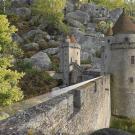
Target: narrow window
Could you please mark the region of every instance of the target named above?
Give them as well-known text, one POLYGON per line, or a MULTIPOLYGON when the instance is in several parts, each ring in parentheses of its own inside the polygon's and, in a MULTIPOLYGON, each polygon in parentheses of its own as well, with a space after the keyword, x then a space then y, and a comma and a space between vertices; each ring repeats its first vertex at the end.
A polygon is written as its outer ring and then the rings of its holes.
POLYGON ((108 39, 108 43, 112 42, 110 40, 110 39, 108 39))
POLYGON ((135 56, 131 56, 131 64, 135 64, 135 56))
POLYGON ((133 77, 130 77, 129 79, 130 83, 133 83, 134 81, 133 77))
POLYGON ((71 58, 71 63, 72 61, 72 56, 71 58))
POLYGON ((78 56, 78 51, 77 54, 78 56))
POLYGON ((75 60, 76 65, 77 64, 77 60, 75 60))
POLYGON ((125 41, 128 42, 129 40, 129 38, 127 37, 125 37, 125 41))

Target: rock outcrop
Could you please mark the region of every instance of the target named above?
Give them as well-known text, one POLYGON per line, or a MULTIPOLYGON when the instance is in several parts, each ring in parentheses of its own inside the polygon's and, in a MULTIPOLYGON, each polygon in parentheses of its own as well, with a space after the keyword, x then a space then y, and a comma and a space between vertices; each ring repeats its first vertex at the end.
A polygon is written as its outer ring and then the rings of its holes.
MULTIPOLYGON (((110 19, 115 23, 122 11, 121 9, 117 9, 110 11, 104 7, 98 6, 92 3, 82 4, 79 9, 75 9, 75 2, 71 0, 69 0, 64 11, 65 16, 65 20, 68 24, 70 29, 70 34, 74 34, 82 49, 81 60, 85 60, 92 61, 93 64, 95 62, 93 61, 97 58, 96 53, 101 47, 103 43, 104 45, 104 34, 101 33, 96 31, 97 23, 98 22, 102 20, 104 21, 110 19)), ((14 0, 14 2, 12 2, 12 11, 24 21, 18 23, 21 28, 25 27, 25 25, 29 25, 29 30, 20 35, 21 34, 16 34, 12 37, 17 43, 22 45, 25 51, 31 51, 36 50, 38 54, 38 52, 43 50, 50 55, 54 55, 57 53, 56 48, 60 45, 61 45, 63 39, 63 35, 51 35, 50 31, 50 35, 46 32, 47 24, 45 19, 38 15, 34 14, 31 13, 31 9, 30 9, 26 0, 14 0), (27 18, 27 23, 26 21, 27 18)), ((96 60, 95 63, 97 63, 96 60)))
POLYGON ((30 62, 34 68, 36 68, 38 70, 49 70, 50 69, 52 64, 50 59, 46 53, 42 52, 38 52, 38 53, 34 55, 30 58, 29 59, 25 59, 25 61, 30 62))

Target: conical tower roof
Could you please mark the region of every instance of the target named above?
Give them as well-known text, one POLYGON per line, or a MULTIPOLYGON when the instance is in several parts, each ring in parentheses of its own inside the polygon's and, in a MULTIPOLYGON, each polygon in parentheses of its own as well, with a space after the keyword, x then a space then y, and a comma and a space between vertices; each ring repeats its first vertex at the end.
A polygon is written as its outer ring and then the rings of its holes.
POLYGON ((131 17, 126 15, 125 10, 123 10, 123 12, 120 16, 118 20, 115 24, 113 28, 113 32, 114 36, 116 34, 124 33, 129 34, 135 34, 135 25, 131 19, 131 17))

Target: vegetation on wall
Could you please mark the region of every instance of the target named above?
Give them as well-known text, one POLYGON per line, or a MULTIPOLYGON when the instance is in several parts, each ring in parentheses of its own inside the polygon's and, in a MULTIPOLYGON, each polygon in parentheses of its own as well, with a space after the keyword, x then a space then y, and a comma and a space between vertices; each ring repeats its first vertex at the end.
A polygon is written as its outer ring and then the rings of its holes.
POLYGON ((16 32, 16 28, 14 26, 10 26, 10 25, 5 15, 0 15, 0 51, 0 106, 3 105, 8 105, 13 103, 14 102, 21 100, 23 97, 23 93, 19 87, 18 86, 19 80, 22 78, 23 74, 16 71, 11 70, 11 66, 12 67, 15 60, 15 57, 19 57, 22 53, 20 49, 17 46, 12 40, 12 34, 16 32))
POLYGON ((101 21, 97 23, 96 27, 96 31, 101 32, 105 34, 106 34, 107 31, 110 26, 112 29, 113 25, 113 22, 109 20, 106 21, 101 21))
POLYGON ((111 120, 111 128, 115 128, 124 130, 129 132, 135 134, 135 119, 131 119, 122 117, 117 117, 113 116, 111 120))

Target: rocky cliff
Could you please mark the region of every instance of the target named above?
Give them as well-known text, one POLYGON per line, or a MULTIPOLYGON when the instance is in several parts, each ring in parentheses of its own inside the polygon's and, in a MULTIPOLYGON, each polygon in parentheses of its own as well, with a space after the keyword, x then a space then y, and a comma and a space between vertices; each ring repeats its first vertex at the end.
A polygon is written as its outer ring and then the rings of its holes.
MULTIPOLYGON (((46 25, 45 20, 41 16, 37 15, 32 12, 31 8, 26 1, 27 0, 16 0, 12 2, 12 8, 10 12, 11 12, 21 18, 20 20, 16 22, 16 26, 18 27, 19 31, 17 34, 13 35, 13 39, 20 44, 23 49, 25 52, 25 60, 29 60, 36 67, 40 69, 44 68, 45 69, 51 69, 53 64, 48 56, 52 55, 57 57, 58 55, 59 49, 58 51, 58 46, 62 44, 63 36, 63 34, 57 34, 57 33, 52 35, 47 33, 46 25)), ((81 60, 88 60, 92 62, 94 67, 92 68, 100 68, 100 49, 102 44, 104 44, 104 34, 96 30, 97 24, 97 23, 101 21, 112 20, 115 24, 115 22, 121 13, 121 9, 117 9, 112 11, 110 11, 103 7, 100 7, 92 3, 84 4, 79 7, 81 8, 76 9, 73 1, 69 0, 63 12, 65 13, 65 22, 69 25, 70 31, 70 33, 74 34, 76 36, 77 40, 81 45, 82 47, 81 60)))

